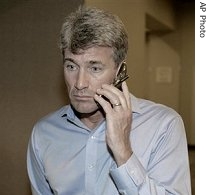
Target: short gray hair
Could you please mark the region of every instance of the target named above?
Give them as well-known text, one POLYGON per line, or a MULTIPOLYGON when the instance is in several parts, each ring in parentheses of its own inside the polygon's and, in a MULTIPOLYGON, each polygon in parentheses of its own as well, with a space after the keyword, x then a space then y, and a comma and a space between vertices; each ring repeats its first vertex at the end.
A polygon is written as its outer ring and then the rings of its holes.
POLYGON ((66 19, 62 26, 60 37, 60 46, 62 51, 67 48, 73 53, 77 53, 80 49, 84 50, 94 46, 100 46, 109 47, 113 49, 113 57, 114 61, 118 66, 126 58, 128 49, 128 37, 124 25, 118 16, 112 14, 106 11, 95 8, 87 7, 80 7, 79 9, 69 15, 66 19))

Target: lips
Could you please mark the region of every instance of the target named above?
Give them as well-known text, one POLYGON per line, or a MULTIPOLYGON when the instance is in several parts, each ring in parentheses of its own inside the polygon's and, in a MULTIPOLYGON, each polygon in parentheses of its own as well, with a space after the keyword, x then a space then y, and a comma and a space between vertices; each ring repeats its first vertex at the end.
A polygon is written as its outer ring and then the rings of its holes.
POLYGON ((82 101, 91 99, 94 97, 87 95, 74 95, 76 94, 73 95, 75 99, 80 100, 84 100, 82 101))
POLYGON ((89 90, 77 90, 75 89, 71 91, 71 97, 76 100, 81 101, 86 101, 84 100, 89 101, 91 99, 93 99, 95 93, 93 91, 89 90))

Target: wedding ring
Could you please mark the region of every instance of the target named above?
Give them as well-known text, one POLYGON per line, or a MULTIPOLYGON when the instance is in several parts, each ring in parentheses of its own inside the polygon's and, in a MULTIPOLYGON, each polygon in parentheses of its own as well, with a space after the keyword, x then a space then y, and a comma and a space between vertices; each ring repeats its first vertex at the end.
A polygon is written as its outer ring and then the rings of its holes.
POLYGON ((116 106, 121 106, 121 103, 115 103, 117 104, 112 104, 114 108, 116 106))

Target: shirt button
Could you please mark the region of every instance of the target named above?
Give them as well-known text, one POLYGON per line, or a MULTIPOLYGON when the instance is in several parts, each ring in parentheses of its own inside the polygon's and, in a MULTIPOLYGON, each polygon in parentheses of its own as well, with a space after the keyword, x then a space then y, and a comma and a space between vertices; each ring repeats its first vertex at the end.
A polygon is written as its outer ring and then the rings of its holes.
POLYGON ((96 136, 93 136, 92 134, 91 139, 96 139, 96 136))
POLYGON ((92 170, 94 167, 93 163, 92 165, 89 165, 88 168, 90 170, 92 170))

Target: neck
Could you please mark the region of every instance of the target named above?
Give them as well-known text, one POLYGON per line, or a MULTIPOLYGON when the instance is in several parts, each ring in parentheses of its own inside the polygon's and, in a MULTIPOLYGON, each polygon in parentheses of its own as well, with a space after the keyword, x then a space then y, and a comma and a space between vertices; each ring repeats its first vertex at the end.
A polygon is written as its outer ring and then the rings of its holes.
POLYGON ((92 130, 97 127, 102 120, 104 120, 104 114, 102 110, 96 110, 95 112, 91 113, 79 113, 76 111, 75 110, 75 114, 89 129, 93 129, 92 130))

